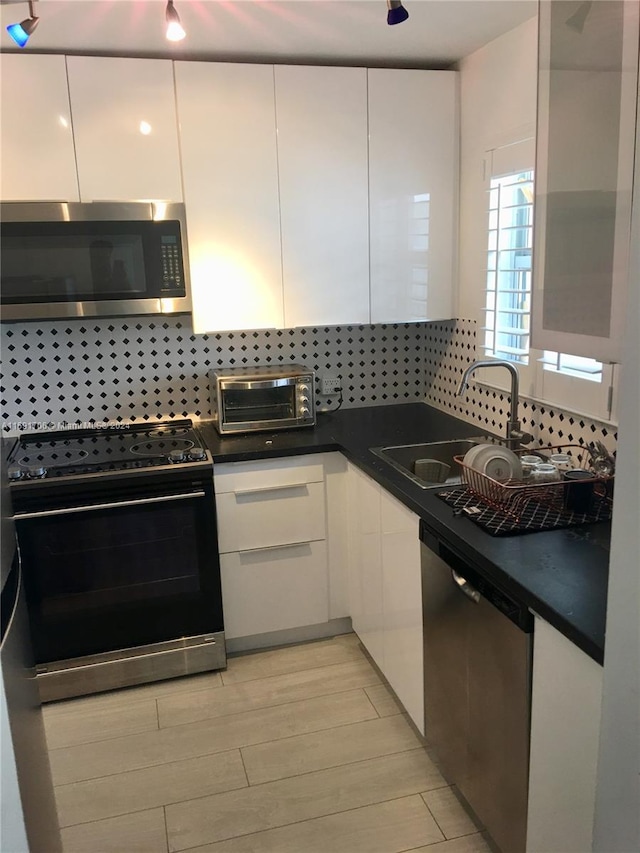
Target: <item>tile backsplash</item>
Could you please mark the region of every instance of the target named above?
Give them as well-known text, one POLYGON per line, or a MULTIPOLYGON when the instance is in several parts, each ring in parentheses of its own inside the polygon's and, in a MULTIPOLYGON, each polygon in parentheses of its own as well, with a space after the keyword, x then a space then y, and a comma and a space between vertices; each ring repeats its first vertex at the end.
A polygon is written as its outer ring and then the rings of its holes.
MULTIPOLYGON (((153 421, 188 417, 202 420, 210 417, 208 370, 220 366, 298 362, 314 368, 319 378, 326 371, 342 377, 344 408, 422 400, 486 429, 503 435, 509 411, 508 396, 496 390, 472 385, 464 399, 454 396, 462 372, 476 358, 476 323, 460 320, 426 323, 317 327, 276 330, 255 330, 194 336, 189 316, 168 317, 46 321, 38 323, 2 324, 2 421, 4 433, 26 429, 56 429, 72 423, 153 421)), ((523 427, 541 444, 586 443, 599 439, 614 450, 617 437, 615 427, 523 398, 520 413, 523 427)), ((319 406, 336 406, 338 399, 318 396, 319 406)))
MULTIPOLYGON (((430 404, 492 432, 504 435, 509 413, 509 395, 498 390, 471 384, 463 397, 456 397, 456 390, 465 368, 476 359, 476 322, 468 320, 453 320, 444 322, 426 324, 425 336, 426 400, 430 404)), ((523 397, 520 402, 519 414, 523 430, 535 436, 532 445, 588 444, 599 439, 611 450, 615 450, 617 438, 617 427, 564 410, 557 406, 531 400, 523 397)))
MULTIPOLYGON (((208 370, 221 366, 298 362, 314 368, 319 378, 326 370, 342 377, 344 407, 398 403, 424 399, 425 381, 423 362, 425 323, 319 327, 193 335, 189 316, 171 317, 51 321, 2 325, 2 417, 4 430, 61 428, 66 423, 154 421, 175 418, 210 418, 208 370)), ((320 406, 335 406, 338 399, 318 396, 320 406)))

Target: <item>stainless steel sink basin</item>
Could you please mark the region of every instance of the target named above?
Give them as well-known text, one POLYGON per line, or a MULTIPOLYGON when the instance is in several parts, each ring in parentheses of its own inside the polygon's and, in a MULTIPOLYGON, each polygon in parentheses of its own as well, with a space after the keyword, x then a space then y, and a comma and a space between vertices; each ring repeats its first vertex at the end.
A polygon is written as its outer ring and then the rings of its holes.
POLYGON ((461 482, 460 466, 454 461, 454 456, 464 456, 468 450, 480 443, 499 443, 493 436, 484 435, 465 439, 375 448, 371 448, 371 452, 388 463, 422 488, 432 488, 458 484, 461 482), (440 466, 427 463, 423 460, 432 460, 450 467, 448 471, 440 466))

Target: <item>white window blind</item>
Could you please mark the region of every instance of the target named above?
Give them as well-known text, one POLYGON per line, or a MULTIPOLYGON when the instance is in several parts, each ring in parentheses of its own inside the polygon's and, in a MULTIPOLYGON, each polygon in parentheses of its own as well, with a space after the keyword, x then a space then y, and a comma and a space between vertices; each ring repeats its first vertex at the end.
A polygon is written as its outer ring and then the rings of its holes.
POLYGON ((485 355, 524 364, 528 364, 530 326, 533 217, 533 169, 491 179, 489 190, 489 217, 484 338, 485 355))

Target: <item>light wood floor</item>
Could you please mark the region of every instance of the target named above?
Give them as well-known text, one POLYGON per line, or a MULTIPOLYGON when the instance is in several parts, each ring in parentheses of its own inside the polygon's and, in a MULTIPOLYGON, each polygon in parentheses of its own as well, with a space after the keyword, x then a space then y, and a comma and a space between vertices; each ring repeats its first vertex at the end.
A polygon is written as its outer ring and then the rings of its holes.
POLYGON ((164 853, 187 850, 198 853, 489 853, 489 847, 430 760, 405 716, 352 635, 233 658, 225 672, 200 675, 45 706, 45 721, 65 853, 164 853))

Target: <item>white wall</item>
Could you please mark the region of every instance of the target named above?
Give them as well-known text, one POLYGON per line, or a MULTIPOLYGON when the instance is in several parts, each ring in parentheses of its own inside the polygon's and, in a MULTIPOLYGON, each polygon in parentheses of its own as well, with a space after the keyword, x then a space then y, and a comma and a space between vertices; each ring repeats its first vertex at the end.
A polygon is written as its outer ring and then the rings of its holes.
POLYGON ((460 246, 465 248, 460 254, 457 317, 477 319, 482 304, 484 281, 483 269, 486 265, 486 201, 484 187, 483 163, 485 151, 535 134, 537 78, 537 16, 464 58, 460 64, 461 110, 460 217, 460 246))

